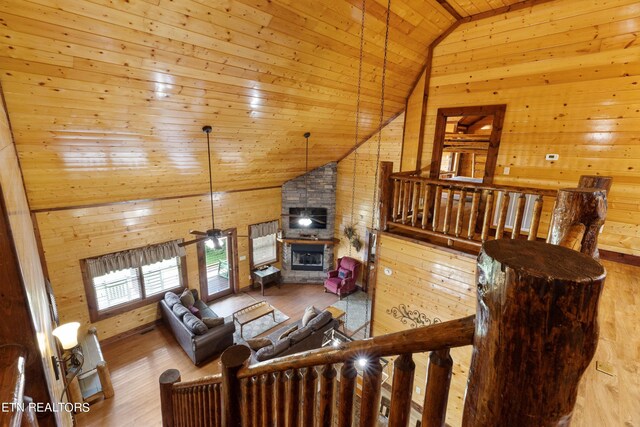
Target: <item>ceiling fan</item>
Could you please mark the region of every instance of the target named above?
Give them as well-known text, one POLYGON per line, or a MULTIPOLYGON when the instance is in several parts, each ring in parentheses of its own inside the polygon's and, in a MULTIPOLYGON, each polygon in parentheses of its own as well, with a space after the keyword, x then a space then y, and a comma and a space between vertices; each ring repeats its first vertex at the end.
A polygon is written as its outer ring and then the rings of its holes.
POLYGON ((321 224, 326 224, 326 223, 312 216, 310 211, 308 207, 308 184, 307 180, 308 172, 309 139, 310 135, 310 132, 305 132, 304 136, 306 140, 305 161, 305 205, 302 213, 298 214, 283 214, 282 217, 288 216, 293 218, 297 218, 298 224, 304 227, 308 227, 314 222, 321 224))
MULTIPOLYGON (((213 249, 218 249, 222 248, 222 244, 221 240, 231 234, 230 232, 224 231, 215 227, 213 197, 211 160, 210 139, 209 135, 212 131, 212 127, 209 125, 204 125, 202 131, 206 134, 207 142, 208 164, 210 195, 211 221, 211 228, 205 231, 191 230, 188 232, 197 237, 192 240, 180 243, 179 246, 183 247, 192 244, 207 240, 211 240, 211 245, 207 245, 213 249)), ((247 236, 236 236, 239 237, 249 237, 247 236)))

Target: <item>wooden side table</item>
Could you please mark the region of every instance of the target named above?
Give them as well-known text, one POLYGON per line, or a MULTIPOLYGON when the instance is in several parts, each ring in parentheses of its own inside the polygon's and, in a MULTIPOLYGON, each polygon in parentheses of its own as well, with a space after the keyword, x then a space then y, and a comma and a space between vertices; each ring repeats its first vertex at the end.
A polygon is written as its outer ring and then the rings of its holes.
POLYGON ((260 284, 261 288, 261 292, 264 297, 264 286, 271 283, 276 283, 279 288, 281 281, 281 274, 280 270, 275 267, 271 266, 266 269, 262 270, 254 270, 252 273, 252 279, 254 284, 260 284))
POLYGON ((345 313, 344 311, 332 306, 330 306, 326 308, 326 310, 331 313, 333 318, 339 321, 339 327, 342 327, 343 332, 347 331, 346 330, 344 324, 345 326, 344 316, 345 318, 345 313))

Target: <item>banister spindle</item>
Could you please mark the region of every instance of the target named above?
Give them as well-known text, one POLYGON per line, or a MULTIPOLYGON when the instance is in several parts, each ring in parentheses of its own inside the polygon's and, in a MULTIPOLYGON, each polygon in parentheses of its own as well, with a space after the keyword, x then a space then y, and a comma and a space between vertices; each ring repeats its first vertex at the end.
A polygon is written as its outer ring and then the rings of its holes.
POLYGON ((241 381, 241 398, 242 402, 241 409, 241 417, 243 426, 248 426, 253 424, 253 418, 254 406, 253 402, 254 396, 252 392, 252 378, 247 378, 241 381))
POLYGON ((273 404, 274 402, 274 374, 269 373, 262 376, 261 386, 262 402, 262 409, 261 413, 262 417, 262 423, 261 423, 263 427, 271 427, 275 425, 274 418, 273 404))
POLYGON ((334 382, 336 375, 336 371, 332 364, 322 365, 320 373, 320 389, 318 415, 318 427, 331 427, 332 425, 333 402, 334 386, 334 382))
POLYGON ((514 221, 511 237, 513 240, 519 237, 521 230, 524 214, 525 205, 526 201, 526 194, 521 192, 518 198, 516 208, 516 215, 514 221))
POLYGON ((399 214, 400 200, 401 194, 400 196, 401 190, 400 183, 398 179, 394 178, 393 180, 393 184, 392 207, 392 217, 391 219, 394 223, 397 219, 399 214))
POLYGON ((538 195, 534 203, 533 211, 532 216, 528 238, 527 240, 532 241, 537 239, 537 235, 539 227, 543 205, 543 196, 538 195))
POLYGON ((300 419, 300 374, 298 369, 292 369, 289 374, 287 393, 287 405, 286 409, 287 423, 287 427, 298 427, 300 419))
POLYGON ((463 223, 464 219, 464 210, 466 203, 466 189, 461 189, 460 193, 456 218, 455 229, 455 237, 459 237, 462 232, 463 223))
POLYGON ((439 220, 439 216, 441 203, 442 193, 442 186, 438 185, 436 187, 435 194, 433 211, 432 226, 432 231, 437 231, 439 220))
POLYGON ((407 223, 409 207, 410 198, 411 190, 411 181, 405 181, 403 184, 403 192, 402 213, 401 221, 404 225, 407 223))
POLYGON ((431 190, 432 184, 425 183, 424 197, 423 212, 421 223, 421 228, 426 230, 428 221, 431 202, 430 198, 431 194, 431 190))
POLYGON ((352 358, 343 363, 340 374, 340 379, 339 396, 338 400, 339 404, 337 408, 338 412, 338 423, 337 427, 352 427, 353 415, 355 384, 357 373, 352 358))
POLYGON ((363 368, 362 390, 360 412, 360 427, 370 427, 376 425, 380 403, 381 391, 381 385, 382 367, 379 358, 371 358, 371 360, 367 360, 366 364, 363 368))
POLYGON ((445 207, 443 230, 443 234, 449 234, 451 219, 453 200, 455 196, 455 188, 451 187, 446 189, 447 195, 447 199, 445 207))
POLYGON ((496 240, 502 238, 506 222, 506 218, 510 202, 510 194, 505 190, 503 193, 498 220, 496 227, 495 238, 496 240))
POLYGON ((316 385, 317 373, 315 367, 308 367, 303 377, 302 384, 302 414, 301 418, 303 426, 314 426, 315 399, 316 393, 316 385))
POLYGON ((494 195, 493 191, 489 190, 487 193, 486 203, 485 206, 483 222, 481 236, 481 241, 484 242, 488 239, 489 232, 493 213, 493 209, 494 195))
POLYGON ((442 427, 445 425, 446 411, 452 371, 452 360, 449 354, 449 348, 436 351, 432 351, 429 356, 429 360, 426 386, 422 419, 422 427, 442 427))
POLYGON ((276 427, 286 427, 285 402, 286 404, 287 395, 286 391, 287 377, 286 373, 284 371, 276 372, 276 395, 275 399, 276 427))
POLYGON ((213 427, 222 427, 222 411, 223 409, 221 405, 221 392, 219 383, 212 386, 213 391, 212 394, 213 406, 212 404, 213 412, 213 427))
POLYGON ((479 214, 479 210, 480 192, 478 191, 474 191, 472 201, 470 213, 469 222, 467 233, 467 238, 472 239, 475 234, 475 229, 477 221, 477 218, 479 214))
POLYGON ((409 422, 412 398, 413 387, 415 366, 411 354, 404 354, 397 357, 394 363, 393 380, 391 395, 391 405, 388 425, 391 427, 406 427, 409 422))
POLYGON ((419 208, 420 192, 420 183, 416 182, 413 185, 412 197, 411 218, 411 225, 415 227, 417 224, 419 208))

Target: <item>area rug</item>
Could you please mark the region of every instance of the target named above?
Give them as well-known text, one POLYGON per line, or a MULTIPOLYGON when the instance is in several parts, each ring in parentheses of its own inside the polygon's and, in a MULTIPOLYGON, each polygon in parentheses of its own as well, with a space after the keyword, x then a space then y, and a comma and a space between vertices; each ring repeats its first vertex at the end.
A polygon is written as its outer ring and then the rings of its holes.
MULTIPOLYGON (((271 315, 264 316, 243 326, 243 333, 244 337, 241 337, 240 332, 240 326, 236 323, 236 330, 234 333, 234 344, 241 344, 245 342, 245 340, 253 338, 273 328, 289 319, 289 317, 274 307, 275 321, 271 315)), ((232 317, 230 315, 225 321, 232 321, 232 317)))
POLYGON ((363 338, 365 335, 368 328, 368 323, 371 317, 371 301, 366 292, 357 291, 338 301, 331 306, 338 308, 346 313, 344 318, 346 331, 349 336, 355 335, 354 338, 363 338))

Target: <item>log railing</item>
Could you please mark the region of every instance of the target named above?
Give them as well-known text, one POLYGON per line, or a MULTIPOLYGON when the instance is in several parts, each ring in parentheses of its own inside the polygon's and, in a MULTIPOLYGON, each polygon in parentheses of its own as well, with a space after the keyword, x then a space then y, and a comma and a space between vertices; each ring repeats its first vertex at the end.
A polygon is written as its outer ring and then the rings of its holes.
POLYGON ((431 179, 405 173, 390 174, 392 165, 381 168, 381 228, 386 229, 390 226, 430 236, 446 238, 447 242, 463 242, 479 248, 484 241, 503 238, 537 240, 544 204, 554 204, 557 192, 553 190, 508 186, 486 185, 456 181, 431 179), (526 218, 528 227, 523 227, 526 218))
POLYGON ((18 345, 2 345, 0 348, 0 402, 2 402, 3 409, 0 413, 0 426, 20 426, 22 421, 24 403, 24 395, 26 352, 24 348, 18 345))

